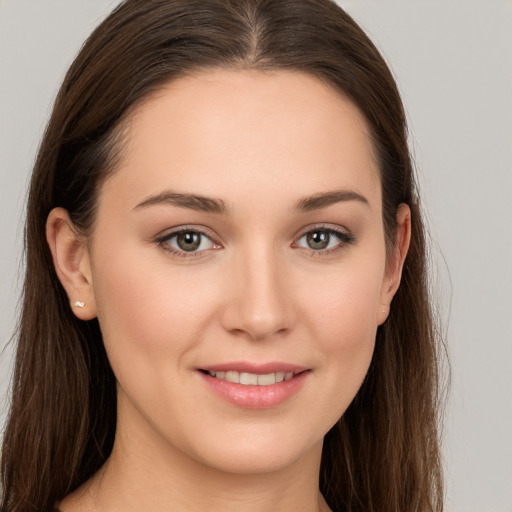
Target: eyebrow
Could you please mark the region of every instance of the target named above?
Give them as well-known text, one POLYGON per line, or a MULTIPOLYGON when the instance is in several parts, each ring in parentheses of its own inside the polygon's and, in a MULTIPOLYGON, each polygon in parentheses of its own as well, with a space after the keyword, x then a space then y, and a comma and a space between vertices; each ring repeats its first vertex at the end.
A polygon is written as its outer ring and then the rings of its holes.
MULTIPOLYGON (((141 209, 157 205, 168 205, 181 207, 203 212, 224 215, 228 215, 228 208, 222 199, 216 199, 198 195, 168 191, 151 196, 147 198, 137 205, 134 210, 141 209)), ((368 200, 360 194, 352 190, 336 190, 327 192, 315 194, 301 198, 294 207, 294 211, 302 213, 325 208, 340 202, 355 201, 368 205, 368 200)))
POLYGON ((160 194, 154 195, 147 198, 137 205, 134 210, 156 205, 168 205, 181 207, 203 212, 217 214, 227 214, 228 212, 226 205, 221 199, 216 199, 192 194, 176 193, 171 191, 167 191, 160 194))
POLYGON ((302 198, 297 204, 294 211, 301 212, 306 212, 326 208, 339 202, 353 201, 357 201, 366 205, 369 205, 368 200, 360 194, 352 190, 337 190, 315 194, 302 198))

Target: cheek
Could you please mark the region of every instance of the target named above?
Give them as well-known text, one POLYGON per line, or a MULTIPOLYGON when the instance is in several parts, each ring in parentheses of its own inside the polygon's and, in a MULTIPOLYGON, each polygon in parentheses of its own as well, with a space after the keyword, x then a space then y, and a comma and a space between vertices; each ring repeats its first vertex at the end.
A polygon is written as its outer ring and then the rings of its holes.
POLYGON ((383 268, 379 265, 366 265, 362 264, 343 269, 335 275, 331 276, 323 290, 313 294, 309 293, 308 306, 316 318, 311 324, 312 328, 317 327, 320 332, 324 333, 318 337, 324 341, 323 345, 328 351, 349 350, 357 350, 360 345, 374 339, 377 327, 377 313, 380 302, 380 293, 382 284, 383 268))
POLYGON ((324 379, 321 386, 325 393, 325 401, 319 409, 319 413, 329 428, 341 417, 356 395, 367 373, 373 354, 377 329, 376 312, 379 306, 384 265, 376 260, 372 262, 360 262, 354 265, 348 265, 331 276, 329 283, 321 293, 309 294, 308 306, 311 320, 308 324, 313 331, 312 335, 316 341, 316 352, 322 368, 324 379))
POLYGON ((151 360, 151 367, 165 363, 177 365, 180 354, 191 347, 199 337, 201 331, 211 318, 214 308, 212 295, 215 285, 210 276, 207 280, 200 270, 173 268, 165 263, 165 258, 152 259, 147 257, 147 252, 127 248, 115 252, 103 251, 109 254, 108 264, 98 256, 95 267, 94 278, 95 285, 94 289, 99 320, 104 340, 112 365, 129 365, 134 363, 151 360))
POLYGON ((323 341, 322 346, 323 356, 330 360, 334 378, 338 382, 343 382, 343 387, 349 395, 354 395, 365 376, 370 363, 374 348, 377 325, 375 321, 375 299, 366 293, 352 290, 351 293, 342 294, 337 302, 330 303, 329 314, 322 320, 325 327, 326 336, 322 337, 323 341))

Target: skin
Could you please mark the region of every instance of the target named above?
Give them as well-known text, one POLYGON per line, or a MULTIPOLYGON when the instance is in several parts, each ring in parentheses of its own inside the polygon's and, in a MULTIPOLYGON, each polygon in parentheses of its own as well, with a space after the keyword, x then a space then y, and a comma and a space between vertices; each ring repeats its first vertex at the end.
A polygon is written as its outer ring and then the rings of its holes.
POLYGON ((77 235, 64 209, 54 209, 48 218, 47 235, 57 271, 71 301, 82 300, 86 305, 73 311, 82 320, 98 317, 109 359, 118 381, 118 428, 112 455, 100 472, 60 504, 61 511, 96 510, 121 511, 154 510, 271 511, 275 510, 314 511, 329 510, 317 488, 323 437, 351 403, 367 372, 373 352, 377 327, 386 320, 391 300, 398 287, 410 236, 410 212, 406 205, 399 206, 395 251, 386 256, 379 173, 364 118, 352 103, 316 78, 300 73, 213 70, 174 81, 132 113, 120 168, 102 185, 93 233, 87 241, 77 235), (309 370, 302 389, 282 404, 266 409, 248 409, 227 402, 206 386, 197 368, 232 361, 279 361, 301 365, 309 370), (140 204, 169 191, 221 200, 227 213, 201 211, 166 201, 140 204), (181 253, 172 231, 182 227, 207 233, 198 251, 181 253), (331 203, 302 211, 296 206, 306 197, 335 191, 353 194, 331 203), (338 230, 350 238, 330 236, 329 249, 311 248, 306 233, 315 232, 329 236, 328 228, 338 230))

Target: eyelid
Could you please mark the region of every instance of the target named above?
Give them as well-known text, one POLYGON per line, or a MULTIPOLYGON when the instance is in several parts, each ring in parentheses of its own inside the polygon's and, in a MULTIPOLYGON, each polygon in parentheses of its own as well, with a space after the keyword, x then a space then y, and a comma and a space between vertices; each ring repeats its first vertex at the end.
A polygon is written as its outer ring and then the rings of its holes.
MULTIPOLYGON (((211 250, 217 250, 223 248, 222 244, 216 240, 219 238, 204 226, 192 225, 184 225, 168 229, 163 232, 155 238, 155 242, 164 250, 174 255, 188 258, 204 256, 211 250), (175 248, 166 243, 170 239, 184 232, 193 232, 205 237, 211 241, 213 247, 196 251, 186 251, 175 248)), ((356 238, 349 230, 338 225, 326 224, 316 224, 305 227, 301 230, 299 235, 295 236, 292 247, 305 250, 316 256, 322 256, 336 252, 355 242, 356 238), (298 241, 308 234, 315 231, 324 231, 329 233, 339 239, 339 243, 333 247, 325 249, 313 249, 296 245, 298 241)))
POLYGON ((302 230, 298 236, 296 236, 292 246, 308 251, 315 256, 321 256, 333 253, 344 248, 348 245, 356 242, 356 237, 347 229, 337 225, 325 224, 316 224, 314 225, 308 226, 302 230), (337 237, 340 241, 335 247, 324 249, 315 250, 307 247, 297 246, 298 241, 310 233, 317 231, 325 231, 337 237))
POLYGON ((191 225, 184 225, 169 229, 163 232, 155 238, 155 241, 163 250, 179 257, 192 258, 202 256, 207 252, 211 250, 216 250, 222 248, 222 244, 216 241, 216 236, 212 234, 210 230, 203 226, 191 225), (177 236, 182 233, 186 233, 189 232, 196 233, 210 240, 213 245, 213 247, 196 251, 187 251, 178 249, 167 243, 170 239, 177 236))

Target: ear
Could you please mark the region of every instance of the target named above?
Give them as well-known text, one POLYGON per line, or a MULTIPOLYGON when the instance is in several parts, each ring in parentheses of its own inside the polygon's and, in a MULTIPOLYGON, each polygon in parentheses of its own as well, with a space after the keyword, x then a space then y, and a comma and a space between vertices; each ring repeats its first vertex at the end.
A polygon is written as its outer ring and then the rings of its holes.
POLYGON ((386 271, 381 290, 380 305, 377 314, 377 320, 379 326, 388 318, 391 302, 400 284, 403 266, 406 258, 410 243, 411 233, 411 213, 408 205, 403 203, 398 207, 397 214, 397 224, 392 252, 389 256, 386 266, 386 271))
POLYGON ((51 251, 56 272, 59 279, 67 294, 74 313, 77 317, 83 320, 89 320, 96 317, 96 308, 93 290, 91 268, 87 240, 79 234, 69 217, 67 210, 60 208, 55 208, 49 214, 46 225, 46 237, 51 251))

